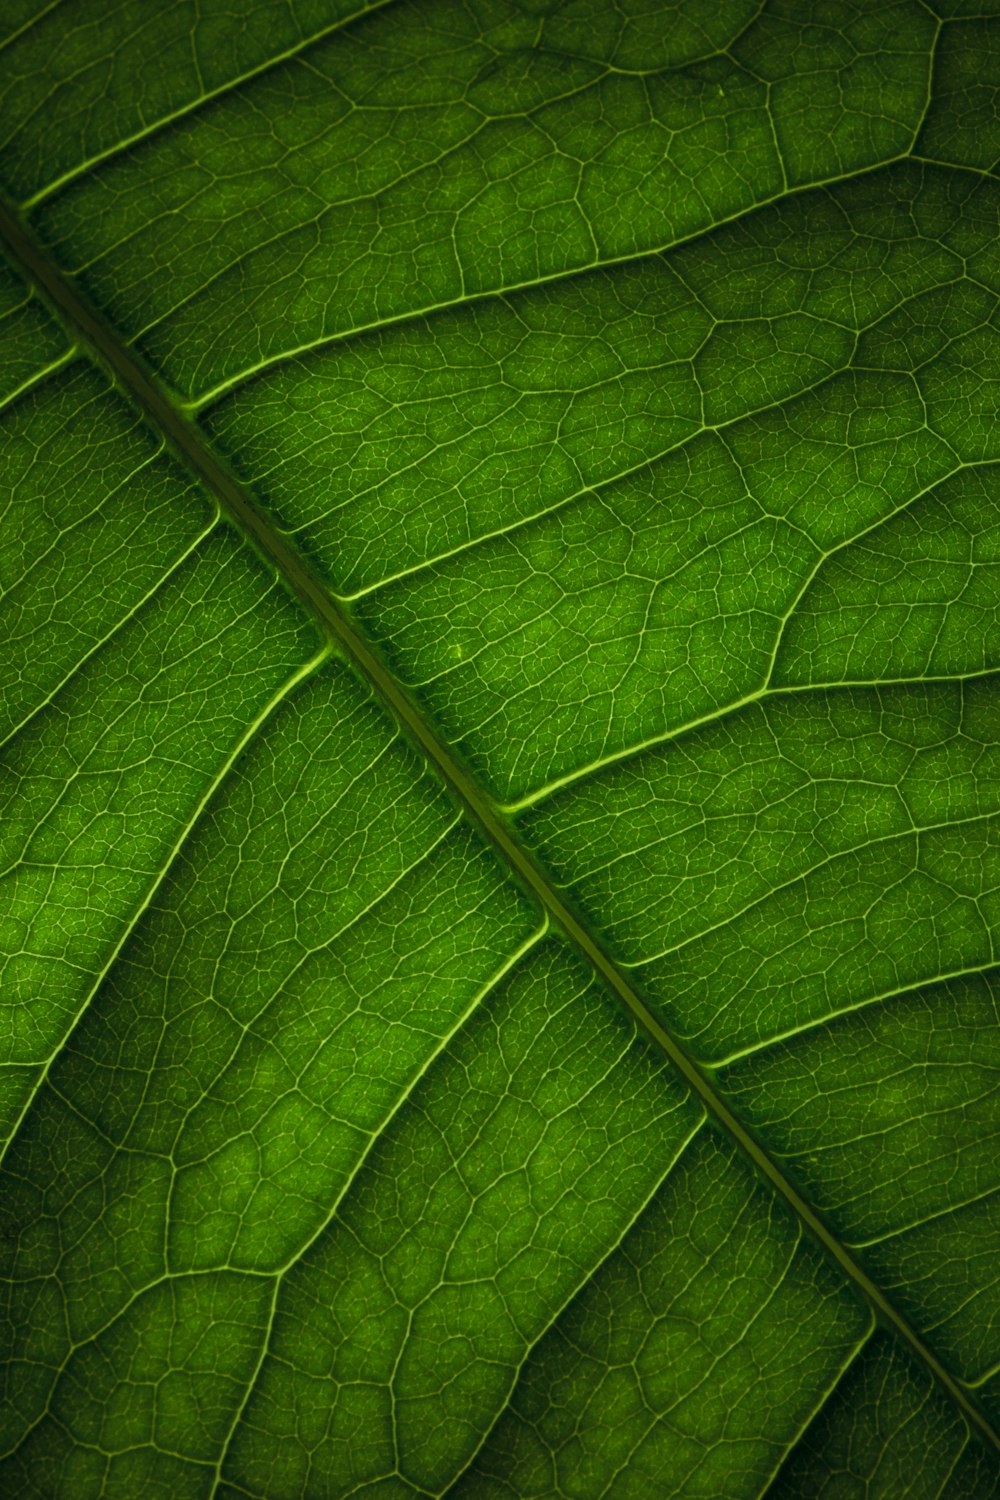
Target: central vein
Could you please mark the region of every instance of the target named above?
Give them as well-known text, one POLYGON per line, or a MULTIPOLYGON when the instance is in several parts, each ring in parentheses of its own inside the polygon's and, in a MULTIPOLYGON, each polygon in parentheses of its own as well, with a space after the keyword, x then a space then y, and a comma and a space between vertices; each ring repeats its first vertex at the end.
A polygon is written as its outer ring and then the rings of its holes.
POLYGON ((0 233, 12 255, 79 337, 91 348, 186 464, 216 497, 229 520, 259 550, 313 616, 324 634, 354 666, 458 800, 467 816, 479 827, 521 884, 568 938, 619 1001, 668 1058, 707 1111, 799 1218, 831 1259, 932 1374, 987 1443, 1000 1453, 1000 1437, 971 1397, 818 1214, 719 1093, 706 1073, 664 1026, 517 837, 512 824, 477 783, 385 665, 375 649, 293 546, 277 531, 243 487, 208 447, 200 431, 33 241, 10 208, 0 204, 0 233))

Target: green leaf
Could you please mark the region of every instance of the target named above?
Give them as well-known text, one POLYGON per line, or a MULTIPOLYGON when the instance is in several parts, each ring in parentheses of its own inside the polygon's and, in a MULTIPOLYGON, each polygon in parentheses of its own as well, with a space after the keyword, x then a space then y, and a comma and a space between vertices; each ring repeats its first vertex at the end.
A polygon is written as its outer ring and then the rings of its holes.
POLYGON ((220 0, 9 0, 0 25, 0 353, 5 523, 0 549, 2 1073, 3 1492, 43 1500, 405 1500, 745 1500, 986 1500, 1000 1495, 1000 968, 1000 487, 997 470, 1000 12, 975 0, 372 0, 274 0, 238 15, 220 0))

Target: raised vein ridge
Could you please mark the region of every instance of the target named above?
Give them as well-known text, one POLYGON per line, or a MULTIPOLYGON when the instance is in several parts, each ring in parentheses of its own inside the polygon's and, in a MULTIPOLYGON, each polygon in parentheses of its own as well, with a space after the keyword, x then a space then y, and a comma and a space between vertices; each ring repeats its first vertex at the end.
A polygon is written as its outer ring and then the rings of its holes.
POLYGON ((194 474, 215 495, 228 519, 248 538, 310 612, 324 637, 354 666, 510 868, 520 885, 537 901, 549 920, 560 928, 611 992, 666 1056, 715 1121, 791 1209, 827 1255, 869 1303, 882 1322, 892 1328, 950 1397, 975 1432, 999 1455, 1000 1436, 967 1390, 951 1373, 800 1192, 718 1092, 707 1074, 649 1009, 646 1002, 520 842, 508 820, 437 733, 359 630, 342 604, 336 601, 300 554, 257 508, 255 502, 208 446, 199 430, 28 234, 12 208, 0 202, 0 235, 13 259, 71 327, 87 344, 194 474))

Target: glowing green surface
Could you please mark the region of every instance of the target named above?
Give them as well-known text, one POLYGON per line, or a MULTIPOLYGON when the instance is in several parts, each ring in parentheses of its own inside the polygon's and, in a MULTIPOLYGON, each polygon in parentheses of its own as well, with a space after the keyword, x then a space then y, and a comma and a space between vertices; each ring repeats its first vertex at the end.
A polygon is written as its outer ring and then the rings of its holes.
POLYGON ((1000 1494, 1000 1026, 995 936, 1000 926, 1000 493, 996 470, 1000 17, 970 3, 419 0, 376 4, 9 0, 0 31, 0 180, 10 264, 0 269, 2 887, 0 893, 3 1346, 0 1488, 40 1500, 343 1500, 543 1500, 987 1500, 1000 1494))

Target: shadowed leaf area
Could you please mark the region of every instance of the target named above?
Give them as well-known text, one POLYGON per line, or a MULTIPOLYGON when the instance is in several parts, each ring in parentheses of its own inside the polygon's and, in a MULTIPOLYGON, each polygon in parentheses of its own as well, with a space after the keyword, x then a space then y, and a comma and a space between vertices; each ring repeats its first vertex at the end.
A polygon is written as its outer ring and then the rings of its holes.
POLYGON ((34 1500, 1000 1500, 1000 211, 1000 7, 985 0, 6 0, 0 19, 0 1140, 0 1491, 34 1500))

